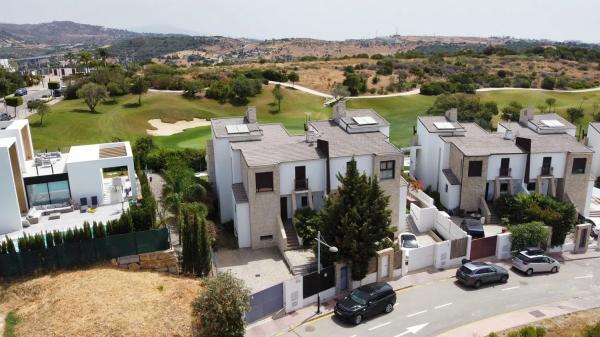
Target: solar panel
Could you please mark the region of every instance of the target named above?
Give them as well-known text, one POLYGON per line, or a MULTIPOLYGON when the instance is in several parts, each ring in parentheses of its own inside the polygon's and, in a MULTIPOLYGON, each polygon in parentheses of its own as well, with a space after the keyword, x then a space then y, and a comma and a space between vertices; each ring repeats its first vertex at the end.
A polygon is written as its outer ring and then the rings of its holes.
POLYGON ((228 134, 232 134, 249 133, 249 130, 247 125, 243 124, 238 124, 240 125, 226 125, 226 129, 228 134))
POLYGON ((353 117, 353 120, 359 125, 370 125, 377 124, 376 120, 369 116, 364 116, 360 117, 353 117))
POLYGON ((541 120, 541 123, 548 127, 564 127, 564 124, 557 120, 541 120))
POLYGON ((435 125, 437 129, 455 129, 455 127, 451 124, 453 123, 447 122, 435 122, 434 125, 435 125))

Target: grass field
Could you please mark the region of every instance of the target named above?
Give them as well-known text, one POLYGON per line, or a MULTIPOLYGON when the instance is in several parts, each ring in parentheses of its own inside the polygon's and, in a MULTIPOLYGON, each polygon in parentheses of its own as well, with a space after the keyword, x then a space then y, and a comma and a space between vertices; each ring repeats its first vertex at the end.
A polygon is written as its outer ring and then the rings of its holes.
MULTIPOLYGON (((204 118, 239 116, 244 114, 245 106, 233 106, 229 103, 221 104, 213 100, 205 99, 190 100, 176 94, 150 93, 144 96, 142 107, 137 106, 137 98, 132 96, 119 97, 117 102, 99 105, 97 114, 91 114, 81 100, 64 101, 52 107, 52 112, 44 121, 44 126, 39 127, 39 117, 34 115, 31 119, 33 137, 35 149, 52 149, 73 145, 106 142, 118 139, 134 140, 143 135, 150 126, 147 122, 150 119, 159 118, 166 122, 174 122, 180 120, 189 120, 195 117, 204 118)), ((323 106, 324 99, 290 89, 284 89, 281 113, 273 112, 272 86, 264 88, 263 92, 248 103, 257 107, 259 121, 263 123, 283 123, 291 133, 302 133, 306 112, 310 112, 312 120, 329 118, 331 109, 323 106)), ((434 103, 435 97, 417 95, 372 99, 353 99, 348 102, 349 108, 373 108, 391 123, 391 139, 394 144, 403 147, 409 144, 417 116, 424 113, 434 103)), ((582 104, 587 114, 577 123, 585 127, 591 119, 592 103, 600 103, 600 92, 588 93, 568 93, 521 91, 502 91, 479 93, 483 101, 496 101, 500 109, 513 100, 520 102, 523 106, 544 104, 546 98, 553 97, 557 99, 556 111, 564 116, 567 108, 582 104)), ((210 127, 201 127, 187 130, 183 133, 162 137, 155 137, 156 143, 165 147, 184 147, 203 148, 206 140, 210 138, 210 127)))

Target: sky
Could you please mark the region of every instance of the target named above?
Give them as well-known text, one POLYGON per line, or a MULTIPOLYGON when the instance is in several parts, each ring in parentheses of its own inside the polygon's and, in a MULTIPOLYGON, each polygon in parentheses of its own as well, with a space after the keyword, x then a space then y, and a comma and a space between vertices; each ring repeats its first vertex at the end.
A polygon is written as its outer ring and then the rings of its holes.
POLYGON ((521 38, 548 39, 560 41, 573 40, 588 42, 600 42, 600 1, 586 0, 403 0, 215 0, 104 0, 100 1, 78 0, 27 0, 27 8, 45 8, 45 10, 23 10, 23 2, 3 0, 0 22, 17 23, 35 23, 66 20, 115 28, 121 28, 168 33, 194 33, 198 35, 215 35, 264 39, 294 37, 305 37, 335 40, 355 38, 369 38, 394 34, 409 35, 478 36, 509 36, 521 38))

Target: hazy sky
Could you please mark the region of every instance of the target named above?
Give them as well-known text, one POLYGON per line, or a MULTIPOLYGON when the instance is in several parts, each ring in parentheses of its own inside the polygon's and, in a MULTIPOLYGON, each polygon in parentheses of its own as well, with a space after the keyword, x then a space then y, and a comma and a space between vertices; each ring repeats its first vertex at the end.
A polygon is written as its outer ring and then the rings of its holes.
POLYGON ((27 0, 25 8, 22 1, 3 0, 0 22, 23 23, 36 23, 57 20, 65 20, 121 28, 149 28, 164 30, 170 27, 177 32, 192 32, 204 35, 218 35, 259 38, 308 37, 327 39, 339 39, 370 37, 394 34, 414 35, 512 36, 526 38, 546 38, 556 40, 579 40, 589 42, 600 42, 600 1, 588 0, 414 0, 264 0, 104 0, 100 1, 80 0, 27 0))

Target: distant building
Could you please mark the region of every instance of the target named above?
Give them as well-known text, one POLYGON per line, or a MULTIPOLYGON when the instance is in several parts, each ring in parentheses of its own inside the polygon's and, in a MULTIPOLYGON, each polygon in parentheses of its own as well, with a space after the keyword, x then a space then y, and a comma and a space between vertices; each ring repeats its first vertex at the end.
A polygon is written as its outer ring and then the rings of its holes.
POLYGON ((0 59, 0 67, 5 69, 11 72, 14 72, 15 70, 15 68, 10 64, 8 59, 0 59))

